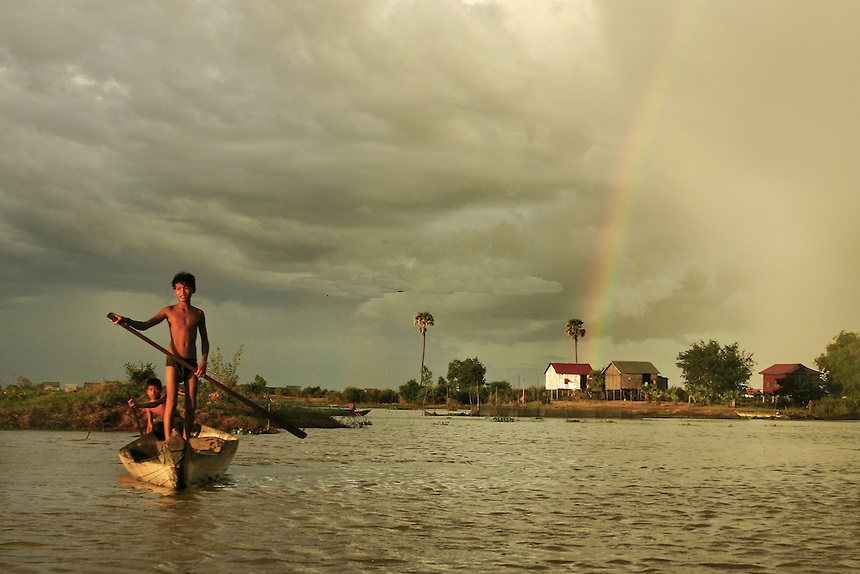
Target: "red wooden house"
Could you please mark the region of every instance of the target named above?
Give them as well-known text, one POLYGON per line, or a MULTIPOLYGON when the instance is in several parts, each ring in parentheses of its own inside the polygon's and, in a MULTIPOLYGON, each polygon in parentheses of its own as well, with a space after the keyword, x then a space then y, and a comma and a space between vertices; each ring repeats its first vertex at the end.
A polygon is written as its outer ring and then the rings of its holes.
POLYGON ((822 376, 820 372, 805 366, 796 362, 795 364, 775 364, 760 372, 763 377, 763 381, 762 394, 771 394, 780 388, 779 380, 793 374, 812 374, 818 376, 822 376))

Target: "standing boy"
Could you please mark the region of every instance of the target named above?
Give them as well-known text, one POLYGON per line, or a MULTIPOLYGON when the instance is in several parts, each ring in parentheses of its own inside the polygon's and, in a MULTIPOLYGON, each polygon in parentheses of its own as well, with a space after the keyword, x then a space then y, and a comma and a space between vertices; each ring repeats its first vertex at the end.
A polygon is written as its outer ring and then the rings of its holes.
POLYGON ((173 279, 173 289, 179 303, 164 308, 146 322, 137 321, 116 314, 111 320, 116 324, 124 324, 139 330, 146 330, 167 319, 171 337, 168 352, 196 367, 192 371, 168 356, 165 372, 166 392, 164 407, 164 428, 166 440, 170 437, 173 414, 176 407, 178 387, 181 382, 186 382, 185 403, 185 415, 183 438, 188 439, 192 434, 196 404, 197 379, 204 376, 209 350, 209 343, 204 314, 202 310, 191 305, 191 297, 196 292, 195 276, 186 272, 180 272, 173 279), (201 340, 201 359, 198 365, 196 344, 198 332, 201 340))

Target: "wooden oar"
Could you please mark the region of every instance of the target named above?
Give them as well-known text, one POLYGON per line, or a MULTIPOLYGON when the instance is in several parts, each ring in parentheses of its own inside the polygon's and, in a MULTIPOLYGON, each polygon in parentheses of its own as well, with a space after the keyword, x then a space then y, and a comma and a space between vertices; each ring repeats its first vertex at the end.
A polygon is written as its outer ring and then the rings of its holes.
MULTIPOLYGON (((242 395, 213 378, 208 375, 204 375, 204 379, 263 416, 269 417, 273 420, 280 426, 297 437, 302 439, 306 437, 307 433, 301 429, 295 426, 276 413, 267 411, 242 395)), ((182 358, 175 355, 150 339, 129 325, 122 323, 116 323, 128 331, 149 344, 192 372, 196 371, 196 367, 192 365, 182 358)), ((108 320, 115 321, 117 316, 113 313, 107 313, 108 320)))
MULTIPOLYGON (((133 415, 140 437, 145 434, 136 409, 133 406, 129 405, 129 407, 133 415)), ((125 391, 130 401, 132 398, 131 394, 127 391, 125 391)))

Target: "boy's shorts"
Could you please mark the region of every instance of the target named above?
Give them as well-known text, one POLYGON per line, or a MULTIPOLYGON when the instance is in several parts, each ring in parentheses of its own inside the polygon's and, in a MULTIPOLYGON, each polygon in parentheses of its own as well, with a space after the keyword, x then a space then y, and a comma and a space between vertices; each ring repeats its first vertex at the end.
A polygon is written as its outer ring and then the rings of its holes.
POLYGON ((194 366, 195 369, 189 369, 168 356, 166 362, 166 366, 174 367, 177 371, 179 382, 186 382, 194 374, 197 366, 197 362, 196 358, 183 358, 184 361, 194 366))

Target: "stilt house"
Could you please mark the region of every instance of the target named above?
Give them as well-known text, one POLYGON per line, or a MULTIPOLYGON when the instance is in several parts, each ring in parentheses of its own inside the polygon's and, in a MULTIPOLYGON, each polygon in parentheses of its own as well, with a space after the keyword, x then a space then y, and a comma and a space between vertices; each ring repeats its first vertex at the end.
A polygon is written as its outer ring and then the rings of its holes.
POLYGON ((760 372, 763 378, 763 383, 762 394, 771 394, 780 388, 779 380, 791 375, 802 375, 809 374, 821 377, 822 373, 798 363, 796 364, 775 364, 760 372))
POLYGON ((551 398, 558 399, 560 394, 563 396, 572 396, 579 392, 587 389, 588 378, 592 370, 591 364, 568 363, 562 363, 554 362, 549 364, 545 371, 545 387, 551 398))
POLYGON ((658 371, 651 362, 633 361, 612 361, 603 371, 605 379, 605 391, 608 399, 616 399, 639 400, 644 393, 651 389, 668 390, 668 379, 659 375, 658 371))

